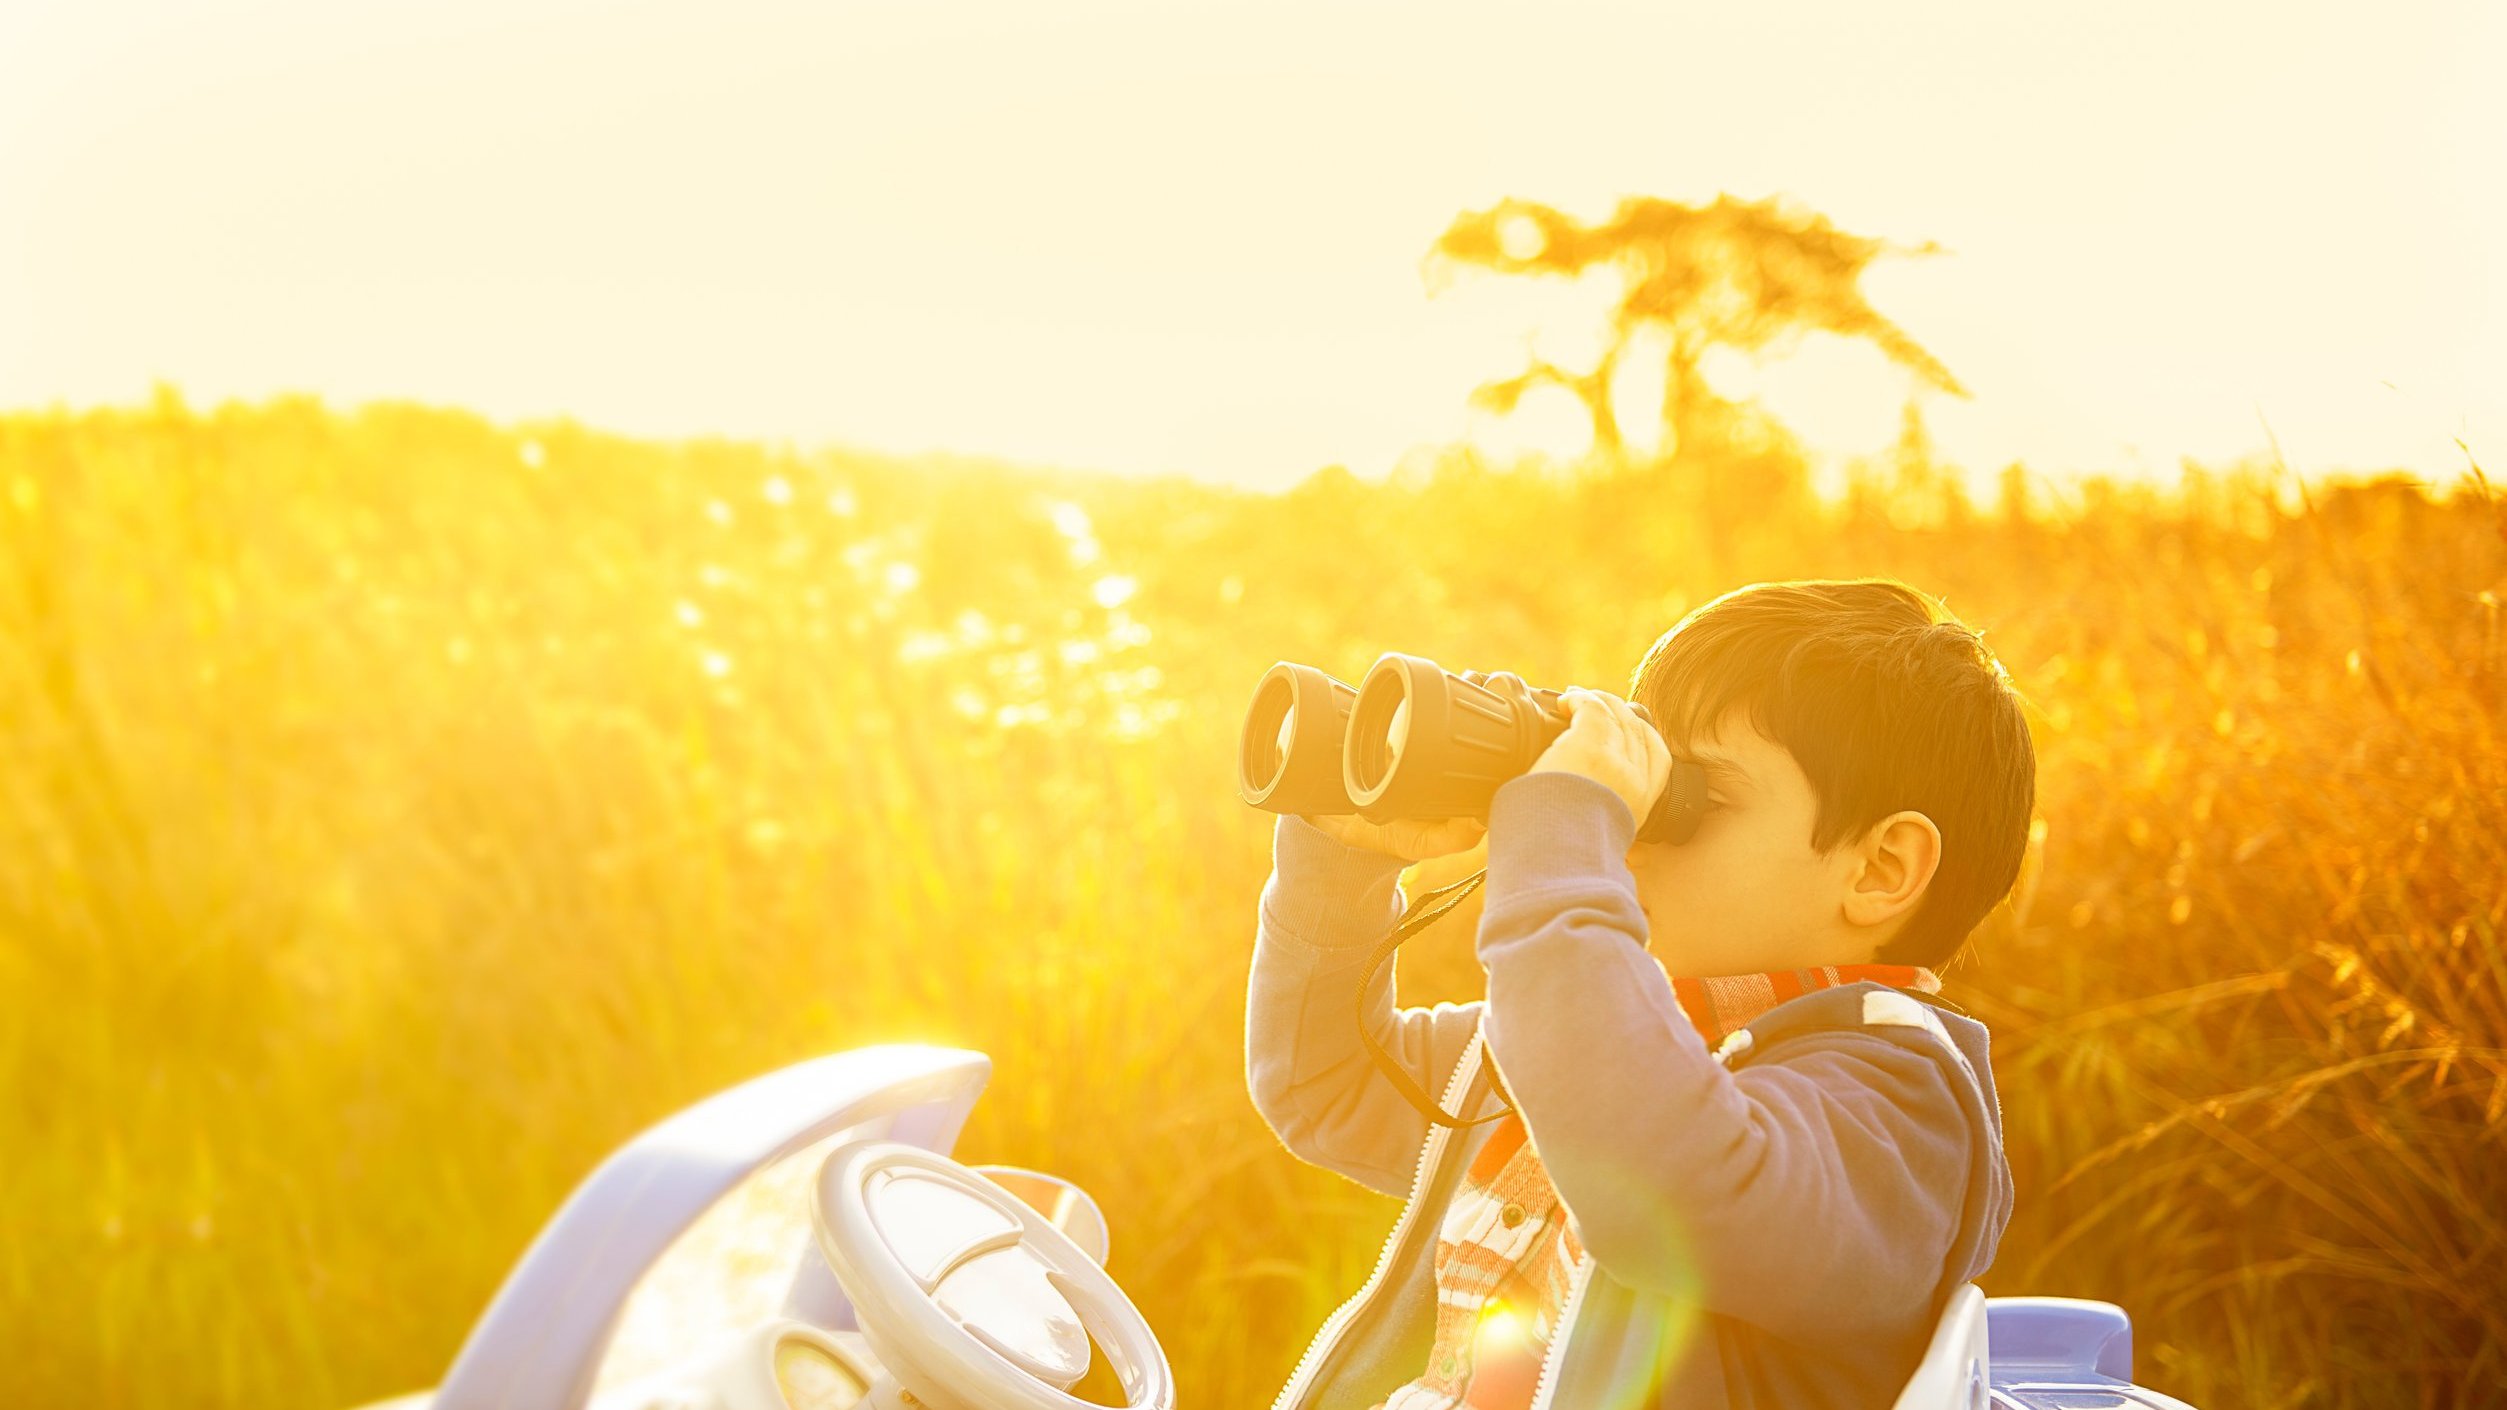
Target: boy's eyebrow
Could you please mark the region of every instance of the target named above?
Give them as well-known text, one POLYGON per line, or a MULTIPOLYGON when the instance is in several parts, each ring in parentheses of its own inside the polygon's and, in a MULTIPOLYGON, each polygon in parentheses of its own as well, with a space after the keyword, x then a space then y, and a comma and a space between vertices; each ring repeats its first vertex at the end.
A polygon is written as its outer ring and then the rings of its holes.
POLYGON ((1679 751, 1682 755, 1703 768, 1712 780, 1746 784, 1751 781, 1747 770, 1737 761, 1728 757, 1706 752, 1692 751, 1679 751))

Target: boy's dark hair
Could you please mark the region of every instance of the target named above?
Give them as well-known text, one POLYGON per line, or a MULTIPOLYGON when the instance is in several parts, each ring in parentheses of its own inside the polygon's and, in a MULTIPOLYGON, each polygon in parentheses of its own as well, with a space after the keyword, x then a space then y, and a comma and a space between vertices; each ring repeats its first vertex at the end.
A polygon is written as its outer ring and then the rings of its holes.
POLYGON ((1935 599, 1893 579, 1767 582, 1729 592, 1695 609, 1654 643, 1637 669, 1630 698, 1649 707, 1673 744, 1703 736, 1729 711, 1739 707, 1761 735, 1788 750, 1807 776, 1817 804, 1811 846, 1823 853, 1901 808, 1931 817, 1943 839, 1939 867, 1915 911, 1877 957, 1884 962, 1938 966, 1956 955, 1970 932, 2012 888, 2026 847, 2035 793, 2035 753, 2018 694, 1982 640, 1935 599))

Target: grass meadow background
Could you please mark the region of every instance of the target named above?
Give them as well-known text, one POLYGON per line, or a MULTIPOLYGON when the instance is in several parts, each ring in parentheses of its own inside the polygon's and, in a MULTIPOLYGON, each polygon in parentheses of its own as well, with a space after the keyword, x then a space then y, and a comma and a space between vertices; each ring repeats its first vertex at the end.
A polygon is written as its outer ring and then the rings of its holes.
MULTIPOLYGON (((2507 590, 2507 523, 2482 484, 2298 486, 2261 470, 2190 474, 2180 491, 2007 474, 2001 498, 1972 504, 1916 443, 1813 502, 1778 451, 1689 474, 1489 467, 1465 455, 1378 486, 1327 470, 1285 495, 723 443, 663 445, 402 406, 339 412, 305 400, 195 410, 165 392, 149 407, 0 417, 0 1399, 23 1405, 333 1407, 433 1383, 513 1259, 566 1192, 613 1146, 687 1102, 785 1062, 880 1041, 980 1047, 997 1065, 958 1154, 1066 1173, 1108 1209, 1116 1274, 1160 1331, 1191 1406, 1265 1403, 1322 1316, 1363 1277, 1396 1205, 1288 1157, 1249 1106, 1241 1070, 1243 982, 1273 821, 1234 797, 1231 752, 1254 681, 1279 658, 1355 678, 1384 649, 1622 692, 1644 646, 1707 596, 1766 577, 1900 574, 1978 625, 2036 707, 2042 836, 2013 905, 1989 923, 1949 991, 1990 1023, 2021 1201, 1987 1290, 2112 1298, 2135 1316, 2141 1380, 2205 1406, 2448 1405, 2507 1380, 2507 883, 2499 593, 2507 590)), ((1404 959, 1405 1001, 1471 993, 1468 911, 1404 959)))

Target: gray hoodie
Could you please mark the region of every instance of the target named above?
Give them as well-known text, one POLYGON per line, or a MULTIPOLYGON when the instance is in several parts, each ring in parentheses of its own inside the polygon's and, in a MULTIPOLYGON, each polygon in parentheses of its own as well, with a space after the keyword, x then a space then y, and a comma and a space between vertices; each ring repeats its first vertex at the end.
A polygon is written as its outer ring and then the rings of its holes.
MULTIPOLYGON (((1888 1406, 1919 1360, 1944 1299, 1988 1266, 2013 1203, 1983 1025, 1871 982, 1814 991, 1769 1010, 1711 1054, 1642 944, 1647 930, 1625 857, 1637 824, 1618 795, 1581 774, 1553 770, 1507 780, 1493 797, 1478 954, 1487 976, 1485 1001, 1397 1010, 1389 967, 1367 997, 1368 1024, 1417 1084, 1466 1117, 1497 1112, 1484 1052, 1492 1054, 1586 1251, 1541 1371, 1534 1409, 1888 1406)), ((1247 1013, 1247 1071, 1253 1102, 1294 1155, 1406 1202, 1369 1281, 1327 1320, 1277 1400, 1278 1410, 1364 1410, 1424 1370, 1434 1331, 1433 1255, 1443 1212, 1492 1123, 1457 1131, 1428 1123, 1371 1065, 1353 1024, 1354 988, 1371 950, 1400 914, 1399 859, 1343 846, 1300 818, 1282 815, 1274 830, 1274 871, 1261 896, 1247 1013)))

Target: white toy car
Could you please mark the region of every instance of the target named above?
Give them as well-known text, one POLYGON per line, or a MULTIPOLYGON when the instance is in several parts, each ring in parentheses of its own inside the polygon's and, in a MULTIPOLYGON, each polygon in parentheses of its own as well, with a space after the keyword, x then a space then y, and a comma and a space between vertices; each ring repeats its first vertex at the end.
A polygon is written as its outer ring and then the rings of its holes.
MULTIPOLYGON (((1129 1410, 1175 1410, 1176 1390, 1165 1356, 1147 1322, 1102 1269, 1108 1231, 1096 1204, 1069 1182, 1012 1167, 965 1167, 947 1156, 991 1070, 985 1055, 960 1049, 891 1044, 799 1063, 716 1095, 646 1131, 595 1169, 539 1235, 474 1327, 438 1390, 384 1402, 367 1410, 1080 1410, 1098 1404, 1071 1393, 1098 1358, 1129 1410)), ((2188 1410, 2180 1402, 2131 1384, 2130 1322, 2113 1304, 2061 1298, 1987 1298, 1971 1284, 1951 1300, 1896 1410, 2188 1410)))

